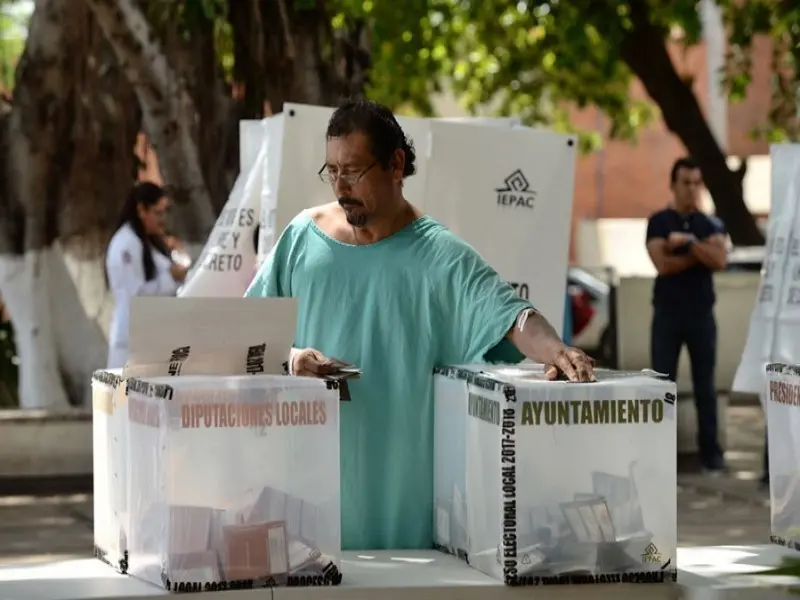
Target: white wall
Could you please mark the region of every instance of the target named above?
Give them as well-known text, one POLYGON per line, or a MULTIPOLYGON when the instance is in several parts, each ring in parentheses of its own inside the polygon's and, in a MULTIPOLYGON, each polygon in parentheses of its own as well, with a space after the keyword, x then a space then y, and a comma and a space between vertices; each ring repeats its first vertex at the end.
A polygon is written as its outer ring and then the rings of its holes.
MULTIPOLYGON (((715 277, 717 300, 715 311, 718 329, 718 351, 716 377, 716 388, 722 391, 729 391, 745 345, 750 315, 754 305, 760 278, 760 273, 717 273, 715 277)), ((620 369, 641 369, 650 367, 650 326, 652 315, 651 299, 653 279, 649 277, 625 277, 620 279, 617 290, 618 338, 618 353, 620 369)), ((691 379, 687 352, 685 348, 681 357, 678 376, 679 391, 691 391, 691 379)))

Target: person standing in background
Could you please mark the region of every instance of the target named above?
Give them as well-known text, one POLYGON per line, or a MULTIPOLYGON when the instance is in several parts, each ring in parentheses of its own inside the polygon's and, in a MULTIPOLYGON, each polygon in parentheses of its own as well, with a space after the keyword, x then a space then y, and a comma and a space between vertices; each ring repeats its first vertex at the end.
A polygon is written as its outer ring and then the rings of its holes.
POLYGON ((646 247, 657 272, 653 292, 653 316, 651 332, 651 352, 652 368, 675 381, 681 349, 685 343, 689 352, 698 427, 698 445, 703 469, 710 474, 721 474, 725 469, 723 453, 718 441, 718 423, 715 375, 717 340, 717 327, 714 315, 715 294, 712 273, 726 267, 726 231, 721 219, 699 212, 699 202, 703 181, 699 166, 690 158, 681 158, 674 163, 669 177, 674 199, 671 206, 652 215, 648 221, 646 247))
POLYGON ((170 296, 175 295, 178 285, 186 278, 187 268, 172 261, 165 239, 164 219, 169 206, 169 200, 162 188, 150 182, 145 182, 137 185, 132 189, 124 205, 117 228, 109 244, 106 255, 106 279, 115 301, 109 337, 107 368, 111 369, 124 367, 128 354, 130 302, 135 296, 148 295, 170 296))

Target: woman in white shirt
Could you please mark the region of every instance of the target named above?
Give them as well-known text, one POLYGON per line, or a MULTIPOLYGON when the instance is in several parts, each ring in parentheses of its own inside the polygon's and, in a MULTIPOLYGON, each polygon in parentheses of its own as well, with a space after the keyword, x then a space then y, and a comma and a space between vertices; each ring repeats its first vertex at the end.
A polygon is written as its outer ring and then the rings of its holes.
POLYGON ((114 298, 115 306, 110 330, 107 369, 124 367, 128 356, 130 302, 134 296, 147 295, 173 296, 181 282, 185 279, 187 268, 170 260, 170 252, 163 241, 165 233, 164 226, 165 215, 169 207, 169 200, 162 188, 150 182, 143 182, 133 188, 123 208, 117 229, 108 246, 106 257, 106 272, 108 284, 114 298))

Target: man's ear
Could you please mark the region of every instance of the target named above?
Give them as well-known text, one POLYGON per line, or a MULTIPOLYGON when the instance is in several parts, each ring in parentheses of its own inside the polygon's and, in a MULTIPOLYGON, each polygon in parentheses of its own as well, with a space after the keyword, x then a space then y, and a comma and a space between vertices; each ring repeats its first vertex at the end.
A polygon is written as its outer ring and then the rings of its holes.
POLYGON ((396 149, 393 154, 391 162, 393 174, 396 180, 402 180, 405 164, 405 152, 401 149, 396 149))

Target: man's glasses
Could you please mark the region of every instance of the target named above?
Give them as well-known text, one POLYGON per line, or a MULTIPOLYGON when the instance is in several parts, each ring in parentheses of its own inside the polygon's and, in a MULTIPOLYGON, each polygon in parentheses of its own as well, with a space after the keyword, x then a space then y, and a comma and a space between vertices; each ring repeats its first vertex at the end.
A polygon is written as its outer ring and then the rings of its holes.
POLYGON ((358 173, 338 173, 327 170, 325 165, 319 170, 318 175, 323 183, 332 184, 339 180, 349 186, 353 186, 360 182, 367 173, 378 164, 377 160, 358 173))

